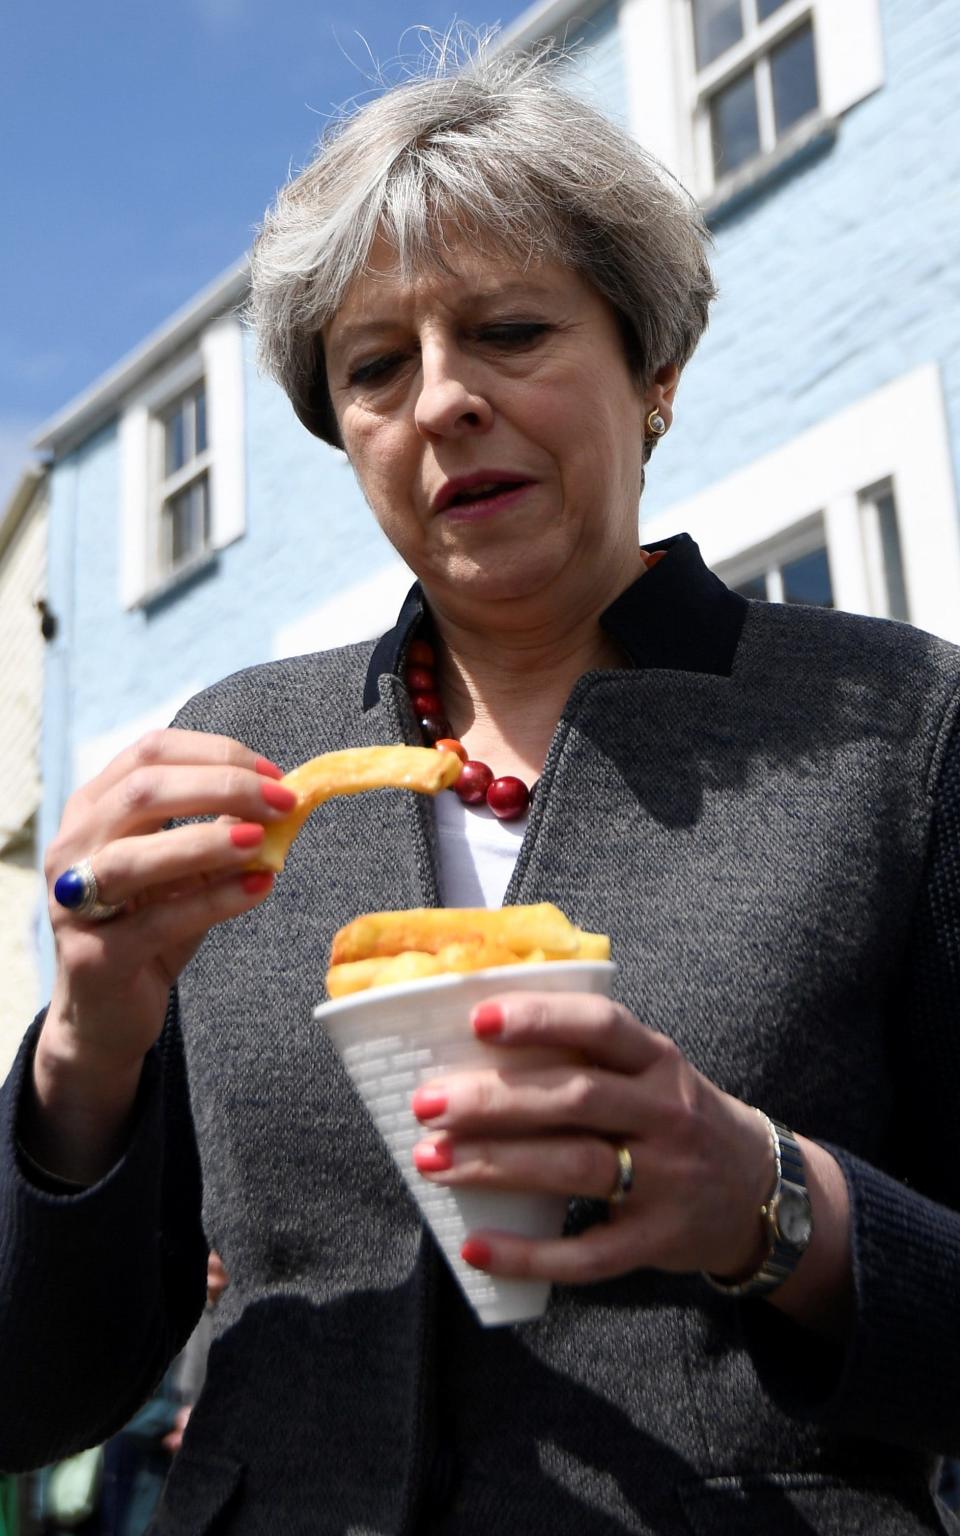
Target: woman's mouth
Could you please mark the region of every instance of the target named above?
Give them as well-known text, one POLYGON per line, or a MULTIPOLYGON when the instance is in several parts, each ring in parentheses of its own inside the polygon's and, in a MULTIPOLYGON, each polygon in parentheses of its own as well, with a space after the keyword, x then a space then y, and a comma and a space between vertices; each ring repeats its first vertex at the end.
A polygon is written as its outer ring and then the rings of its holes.
POLYGON ((505 477, 487 478, 477 475, 450 482, 437 497, 436 510, 453 520, 472 521, 491 516, 516 504, 536 482, 518 477, 505 477))

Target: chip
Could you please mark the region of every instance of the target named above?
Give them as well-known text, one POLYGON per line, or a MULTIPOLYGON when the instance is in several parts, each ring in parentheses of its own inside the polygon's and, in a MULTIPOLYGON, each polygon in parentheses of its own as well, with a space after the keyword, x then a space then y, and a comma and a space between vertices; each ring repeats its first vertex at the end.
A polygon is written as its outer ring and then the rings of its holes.
POLYGON ((333 998, 364 990, 447 973, 466 973, 493 967, 517 963, 517 956, 501 946, 480 940, 447 945, 437 953, 410 950, 394 956, 386 956, 332 965, 327 974, 326 983, 328 995, 333 998))
POLYGON ((435 953, 449 943, 480 939, 499 943, 518 955, 537 947, 554 956, 574 958, 579 950, 579 931, 554 904, 545 903, 496 909, 429 908, 364 914, 340 930, 335 937, 330 960, 335 964, 380 955, 395 955, 409 949, 435 953))
POLYGON ((266 827, 265 836, 249 867, 281 872, 291 844, 311 812, 319 805, 336 796, 349 795, 380 788, 402 788, 433 795, 454 784, 463 765, 455 754, 427 748, 392 745, 349 749, 323 754, 306 762, 285 775, 281 782, 297 794, 299 803, 288 815, 266 827))
POLYGON ((610 944, 607 935, 582 932, 551 902, 494 909, 433 908, 365 914, 338 931, 334 938, 327 980, 328 995, 338 997, 362 990, 445 973, 461 973, 512 964, 585 959, 609 960, 610 944))

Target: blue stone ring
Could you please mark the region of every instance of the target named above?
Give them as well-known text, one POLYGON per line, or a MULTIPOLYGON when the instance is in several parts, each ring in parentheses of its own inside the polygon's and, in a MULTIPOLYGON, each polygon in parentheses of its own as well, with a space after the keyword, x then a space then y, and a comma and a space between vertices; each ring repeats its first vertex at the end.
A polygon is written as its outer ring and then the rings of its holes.
POLYGON ((122 909, 122 903, 115 905, 101 903, 98 898, 98 885, 90 860, 83 859, 63 872, 57 879, 54 886, 54 897, 59 904, 76 916, 95 922, 105 921, 117 915, 122 909))

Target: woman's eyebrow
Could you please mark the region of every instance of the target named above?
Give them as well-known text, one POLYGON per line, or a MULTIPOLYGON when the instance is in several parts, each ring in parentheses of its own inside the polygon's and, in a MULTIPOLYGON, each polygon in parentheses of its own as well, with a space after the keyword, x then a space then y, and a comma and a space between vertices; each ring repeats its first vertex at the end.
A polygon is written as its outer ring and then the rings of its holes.
POLYGON ((395 319, 386 316, 382 319, 372 320, 337 326, 328 340, 334 347, 344 347, 370 338, 377 337, 397 323, 395 319))
MULTIPOLYGON (((529 299, 540 300, 549 297, 552 291, 549 285, 523 280, 512 283, 485 286, 461 295, 458 303, 464 311, 479 310, 503 300, 529 299)), ((381 316, 353 322, 348 321, 336 324, 330 339, 332 344, 339 348, 376 338, 404 321, 393 312, 386 312, 381 316)))
POLYGON ((543 283, 528 279, 523 279, 516 282, 485 287, 468 296, 467 303, 475 303, 479 305, 504 299, 542 299, 550 296, 556 291, 547 283, 543 283))

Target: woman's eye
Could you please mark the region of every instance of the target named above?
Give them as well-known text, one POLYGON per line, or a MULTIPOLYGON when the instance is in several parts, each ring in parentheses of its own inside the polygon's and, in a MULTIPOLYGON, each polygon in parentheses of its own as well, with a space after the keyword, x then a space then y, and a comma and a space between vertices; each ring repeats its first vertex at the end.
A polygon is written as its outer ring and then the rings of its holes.
POLYGON ((535 342, 551 328, 548 324, 540 322, 504 322, 482 327, 478 333, 480 340, 504 347, 520 349, 535 342))
POLYGON ((354 386, 385 381, 401 362, 402 358, 400 354, 388 354, 364 361, 351 369, 348 374, 348 384, 354 386))

